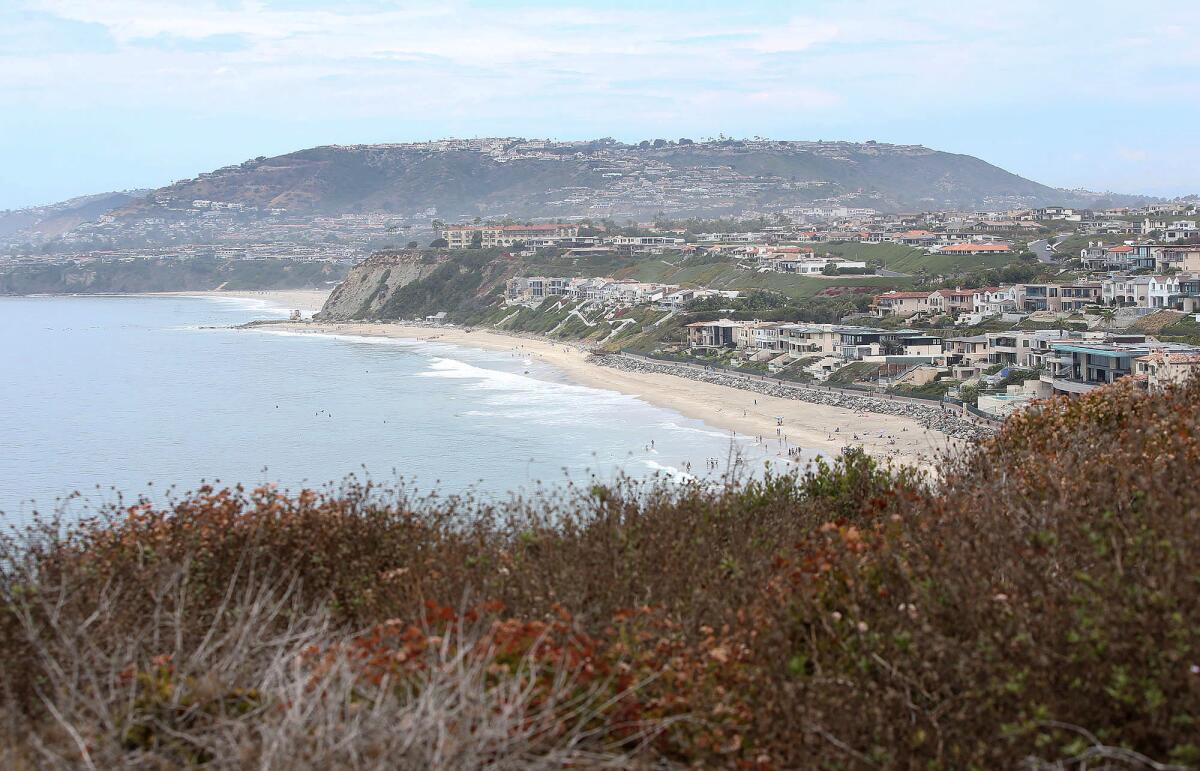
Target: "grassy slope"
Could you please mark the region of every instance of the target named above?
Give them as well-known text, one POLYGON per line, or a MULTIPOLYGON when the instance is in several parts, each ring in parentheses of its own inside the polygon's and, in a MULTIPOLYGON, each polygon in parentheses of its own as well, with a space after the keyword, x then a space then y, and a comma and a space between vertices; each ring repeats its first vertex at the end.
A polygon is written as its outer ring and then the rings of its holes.
POLYGON ((883 291, 911 286, 911 279, 868 276, 850 276, 830 278, 778 273, 763 273, 739 269, 734 264, 726 262, 689 266, 685 263, 677 266, 660 259, 641 261, 622 270, 618 275, 644 281, 684 284, 726 290, 767 289, 798 299, 810 298, 825 288, 840 286, 868 286, 883 291))

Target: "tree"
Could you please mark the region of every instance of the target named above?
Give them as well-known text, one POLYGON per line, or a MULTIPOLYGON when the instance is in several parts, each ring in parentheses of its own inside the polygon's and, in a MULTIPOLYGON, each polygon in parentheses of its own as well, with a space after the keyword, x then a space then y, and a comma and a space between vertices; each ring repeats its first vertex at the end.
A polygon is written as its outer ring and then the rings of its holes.
POLYGON ((411 249, 416 249, 420 246, 417 241, 413 240, 408 242, 406 248, 411 249))
POLYGON ((477 249, 482 248, 482 232, 477 230, 473 232, 471 241, 470 248, 477 249))
POLYGON ((430 248, 447 248, 449 245, 447 240, 443 238, 439 237, 434 239, 430 244, 430 248))
POLYGON ((1115 308, 1107 307, 1098 312, 1103 326, 1106 331, 1110 331, 1112 327, 1115 317, 1115 308))

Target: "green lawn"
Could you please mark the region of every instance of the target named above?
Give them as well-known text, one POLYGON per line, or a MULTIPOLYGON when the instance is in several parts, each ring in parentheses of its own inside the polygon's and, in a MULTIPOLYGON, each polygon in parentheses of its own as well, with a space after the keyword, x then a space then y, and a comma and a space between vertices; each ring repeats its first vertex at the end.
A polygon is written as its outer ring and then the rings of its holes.
POLYGON ((708 287, 715 289, 734 290, 763 289, 775 291, 790 297, 801 299, 812 297, 824 289, 835 286, 868 286, 881 291, 896 288, 906 288, 912 285, 911 279, 870 276, 846 276, 831 278, 770 272, 764 273, 739 269, 731 262, 672 266, 657 257, 633 263, 616 275, 621 278, 633 278, 638 280, 708 287))
POLYGON ((892 243, 868 244, 848 242, 846 243, 817 244, 817 254, 826 252, 854 260, 881 260, 885 268, 898 272, 915 273, 922 270, 935 274, 968 272, 973 270, 1002 267, 1014 260, 1017 252, 1001 255, 950 255, 932 254, 918 248, 892 243))

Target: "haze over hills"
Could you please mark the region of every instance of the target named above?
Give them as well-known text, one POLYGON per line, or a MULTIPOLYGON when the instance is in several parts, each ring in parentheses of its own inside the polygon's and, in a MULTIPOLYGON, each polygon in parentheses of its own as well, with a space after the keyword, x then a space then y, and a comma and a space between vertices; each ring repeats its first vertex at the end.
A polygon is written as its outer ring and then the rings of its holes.
POLYGON ((610 139, 570 142, 516 139, 475 139, 396 144, 316 147, 270 158, 261 157, 171 184, 134 200, 132 193, 98 196, 85 207, 58 206, 91 216, 72 219, 51 207, 6 214, 0 235, 42 241, 62 235, 86 220, 96 223, 75 234, 75 240, 95 238, 118 241, 134 231, 148 243, 195 243, 216 216, 252 223, 269 218, 385 214, 412 227, 427 226, 431 219, 592 217, 645 218, 660 213, 678 217, 787 212, 795 208, 833 205, 871 208, 883 212, 961 209, 1003 209, 1024 206, 1118 204, 1148 200, 1142 197, 1060 190, 1029 180, 974 157, 938 151, 921 146, 872 143, 754 140, 657 140, 625 145, 610 139), (155 235, 160 224, 172 232, 155 235))

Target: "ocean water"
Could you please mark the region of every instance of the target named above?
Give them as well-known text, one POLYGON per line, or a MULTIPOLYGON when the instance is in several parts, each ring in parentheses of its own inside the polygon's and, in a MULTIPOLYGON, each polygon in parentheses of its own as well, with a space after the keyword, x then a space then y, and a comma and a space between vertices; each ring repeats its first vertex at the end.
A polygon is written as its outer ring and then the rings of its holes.
POLYGON ((229 328, 252 319, 282 317, 287 312, 262 301, 187 297, 0 297, 0 511, 8 524, 62 507, 68 515, 123 496, 163 499, 169 487, 184 493, 206 481, 253 486, 272 482, 289 491, 337 482, 352 474, 388 484, 400 477, 419 489, 501 496, 509 491, 613 477, 620 471, 639 479, 652 475, 706 474, 706 458, 726 459, 735 448, 752 468, 768 461, 764 451, 725 432, 626 395, 572 384, 557 369, 508 354, 411 341, 294 334, 229 328))

